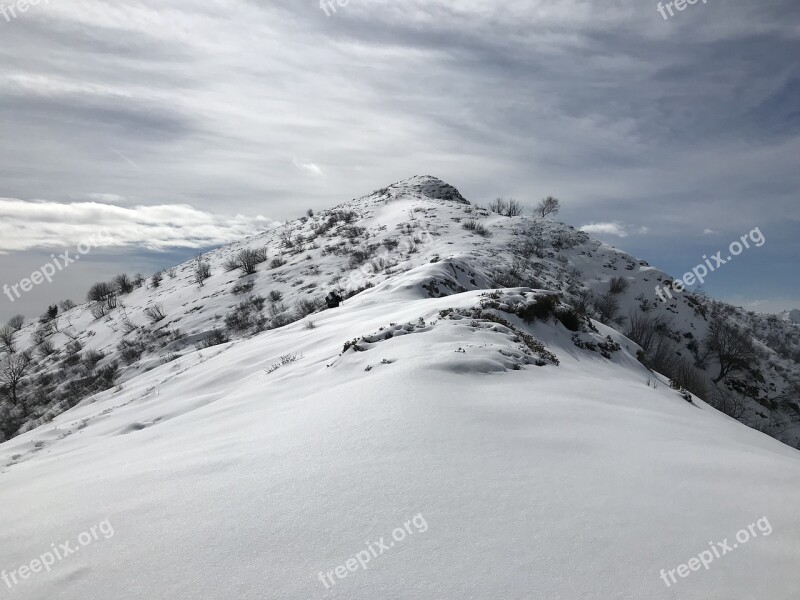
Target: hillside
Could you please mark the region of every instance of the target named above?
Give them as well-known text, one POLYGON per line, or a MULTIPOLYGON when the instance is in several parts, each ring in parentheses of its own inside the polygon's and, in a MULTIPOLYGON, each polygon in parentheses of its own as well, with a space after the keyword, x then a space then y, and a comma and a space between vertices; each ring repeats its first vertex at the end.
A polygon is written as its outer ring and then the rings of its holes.
MULTIPOLYGON (((83 370, 87 379, 119 360, 114 379, 64 412, 36 418, 41 425, 0 444, 0 574, 11 597, 80 599, 403 598, 598 599, 685 598, 790 599, 799 587, 798 451, 726 416, 641 364, 639 346, 580 305, 580 284, 605 295, 612 275, 625 275, 629 287, 617 293, 620 314, 664 274, 553 220, 497 216, 466 203, 456 190, 431 178, 415 178, 201 257, 211 270, 201 286, 193 280, 197 260, 181 265, 154 288, 151 281, 117 298, 117 306, 97 319, 87 304, 61 314, 50 355, 36 360, 37 378, 49 369, 83 370), (222 266, 245 247, 261 252, 253 276, 222 266), (336 287, 349 296, 340 307, 320 311, 317 300, 336 287), (165 317, 150 324, 142 313, 158 304, 165 317), (75 340, 82 344, 75 365, 63 364, 75 340), (482 235, 463 226, 473 218, 487 229, 482 235), (142 355, 123 359, 122 352, 140 343, 142 355), (235 296, 230 289, 250 280, 253 288, 235 296), (87 375, 86 356, 103 352, 87 375)), ((675 329, 704 335, 703 311, 728 310, 745 324, 748 316, 699 297, 650 311, 673 311, 675 329)), ((756 317, 754 328, 764 340, 786 324, 756 317)), ((30 344, 37 324, 16 333, 17 354, 30 344)))
POLYGON ((644 262, 559 222, 525 216, 505 217, 469 204, 455 188, 433 177, 414 177, 334 208, 216 250, 153 277, 130 277, 95 294, 97 301, 72 307, 45 323, 29 323, 16 332, 8 328, 0 338, 0 347, 30 354, 16 406, 7 400, 0 405, 0 434, 8 438, 46 422, 100 390, 114 388, 161 364, 195 352, 197 347, 245 338, 257 333, 281 327, 325 307, 323 297, 334 289, 347 298, 374 285, 398 286, 398 276, 425 265, 439 265, 421 273, 413 285, 425 286, 428 296, 443 296, 479 289, 526 287, 560 292, 562 302, 626 334, 646 348, 644 363, 741 421, 798 448, 800 442, 800 326, 789 319, 746 312, 698 294, 677 294, 665 304, 656 298, 655 286, 666 286, 673 278, 644 262), (720 364, 703 345, 715 316, 743 331, 752 342, 752 354, 714 386, 720 364), (236 259, 244 250, 251 275, 244 275, 236 259))

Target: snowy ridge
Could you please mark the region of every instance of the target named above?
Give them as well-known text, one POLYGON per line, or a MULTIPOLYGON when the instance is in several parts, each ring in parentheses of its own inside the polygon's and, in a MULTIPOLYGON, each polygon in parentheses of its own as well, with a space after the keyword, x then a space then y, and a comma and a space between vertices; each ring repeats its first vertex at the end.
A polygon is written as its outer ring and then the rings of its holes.
MULTIPOLYGON (((36 361, 39 371, 78 373, 88 352, 104 352, 95 370, 120 359, 120 345, 144 343, 141 356, 121 366, 112 385, 28 423, 37 427, 0 444, 0 569, 16 569, 42 554, 55 541, 72 539, 92 524, 108 519, 116 533, 12 587, 19 598, 101 599, 206 598, 548 598, 789 598, 797 583, 800 533, 799 452, 726 416, 640 364, 637 345, 617 330, 576 310, 583 289, 605 293, 613 276, 624 276, 628 287, 617 294, 620 315, 646 302, 649 314, 669 313, 683 352, 704 335, 712 301, 689 295, 662 306, 653 297, 653 287, 668 275, 561 223, 526 217, 502 217, 460 201, 447 185, 430 178, 414 179, 204 255, 212 274, 201 287, 192 281, 196 262, 185 263, 158 285, 136 288, 100 319, 84 304, 59 317, 58 330, 49 334, 58 353, 36 361), (325 586, 319 576, 418 513, 429 526, 365 568, 325 586), (668 588, 659 575, 765 516, 775 529, 668 588), (224 264, 246 247, 266 253, 252 276, 224 264), (315 301, 337 287, 347 298, 340 307, 322 311, 315 301), (225 329, 231 338, 203 348, 194 345, 225 329), (65 366, 73 340, 81 341, 81 361, 65 366), (143 311, 160 304, 165 318, 149 324, 143 311), (484 236, 464 226, 474 219, 487 228, 484 236)), ((730 318, 752 326, 765 360, 785 369, 765 371, 764 387, 788 385, 792 363, 773 350, 772 336, 796 326, 730 308, 730 318)), ((751 409, 791 421, 788 405, 765 406, 754 400, 751 409)), ((31 346, 37 325, 30 324, 17 335, 19 347, 31 346)))

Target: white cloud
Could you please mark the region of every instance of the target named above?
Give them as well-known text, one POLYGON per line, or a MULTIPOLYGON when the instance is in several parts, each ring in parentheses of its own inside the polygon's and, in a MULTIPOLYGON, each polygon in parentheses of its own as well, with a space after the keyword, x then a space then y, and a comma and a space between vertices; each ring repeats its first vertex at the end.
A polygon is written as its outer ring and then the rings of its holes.
POLYGON ((91 238, 101 231, 108 232, 111 241, 107 246, 137 246, 152 250, 162 250, 168 248, 197 248, 223 244, 271 228, 276 222, 263 216, 251 217, 239 215, 230 216, 209 213, 184 204, 124 207, 95 202, 58 203, 49 201, 28 201, 10 198, 0 198, 0 253, 38 248, 66 248, 91 238))
POLYGON ((705 228, 703 232, 703 235, 715 235, 718 233, 714 230, 709 228, 705 228))
POLYGON ((116 194, 110 193, 88 193, 84 195, 90 200, 102 203, 111 204, 125 203, 129 200, 124 196, 116 194))
POLYGON ((322 170, 316 165, 312 163, 304 163, 300 161, 295 157, 292 162, 293 162, 294 166, 300 169, 305 170, 313 175, 322 177, 324 174, 322 170))
POLYGON ((581 226, 579 229, 587 233, 597 235, 608 235, 623 238, 627 237, 632 234, 641 235, 645 235, 649 233, 649 228, 645 226, 641 226, 629 225, 618 222, 601 222, 597 223, 592 223, 581 226))

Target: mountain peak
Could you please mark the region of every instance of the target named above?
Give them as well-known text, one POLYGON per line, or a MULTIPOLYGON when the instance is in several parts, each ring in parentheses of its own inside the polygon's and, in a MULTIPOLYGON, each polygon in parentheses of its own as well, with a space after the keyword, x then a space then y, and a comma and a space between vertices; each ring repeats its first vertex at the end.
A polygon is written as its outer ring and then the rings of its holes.
POLYGON ((418 175, 399 181, 376 192, 384 194, 389 193, 393 196, 398 197, 406 196, 410 195, 421 196, 436 200, 448 200, 457 202, 463 204, 470 204, 455 187, 434 176, 426 175, 418 175))

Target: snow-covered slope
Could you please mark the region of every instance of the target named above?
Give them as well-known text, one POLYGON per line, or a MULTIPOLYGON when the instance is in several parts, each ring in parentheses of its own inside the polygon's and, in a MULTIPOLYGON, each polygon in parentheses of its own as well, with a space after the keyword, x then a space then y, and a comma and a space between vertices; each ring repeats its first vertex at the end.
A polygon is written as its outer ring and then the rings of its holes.
MULTIPOLYGON (((30 323, 14 336, 17 350, 30 349, 35 359, 25 390, 28 411, 0 402, 0 438, 38 426, 95 392, 124 382, 161 363, 195 351, 195 344, 209 344, 280 327, 323 305, 323 297, 334 288, 347 296, 386 281, 391 288, 398 274, 437 261, 449 266, 417 282, 435 296, 476 289, 525 286, 560 291, 564 300, 623 332, 628 331, 634 314, 652 319, 669 345, 661 354, 678 357, 685 365, 668 369, 682 374, 700 367, 700 375, 687 374, 680 383, 748 424, 800 448, 800 325, 772 316, 748 313, 697 294, 677 294, 666 304, 656 299, 655 287, 668 285, 672 277, 642 261, 556 221, 525 216, 504 217, 469 204, 455 188, 433 177, 414 177, 323 212, 210 252, 199 259, 211 274, 200 287, 195 280, 199 261, 190 261, 164 273, 157 288, 151 278, 129 292, 114 297, 108 308, 101 302, 82 304, 63 313, 51 324, 30 323), (724 398, 709 383, 719 369, 702 345, 714 314, 746 331, 755 341, 758 358, 728 376, 720 385, 724 398), (246 248, 259 255, 254 274, 243 277, 240 269, 228 270, 225 265, 246 248), (621 279, 624 286, 612 293, 614 279, 621 279)), ((651 361, 664 373, 663 359, 651 361)))
MULTIPOLYGON (((0 589, 17 598, 133 599, 348 598, 565 598, 793 599, 800 587, 799 453, 731 419, 644 367, 637 358, 639 347, 613 328, 585 317, 566 301, 580 299, 579 286, 605 292, 613 275, 625 275, 629 287, 619 293, 620 314, 667 275, 558 222, 522 217, 505 218, 467 204, 454 188, 431 178, 416 178, 202 257, 212 271, 201 287, 191 281, 195 263, 182 265, 156 288, 143 286, 121 297, 119 306, 97 320, 87 304, 67 311, 49 337, 60 352, 37 361, 39 372, 80 369, 89 351, 104 352, 94 371, 120 357, 120 339, 145 345, 141 357, 120 369, 113 384, 62 413, 52 403, 43 424, 0 445, 0 573, 0 589), (267 259, 249 277, 222 265, 244 247, 266 250, 267 259), (314 313, 310 302, 335 288, 356 293, 337 308, 314 313), (228 341, 196 349, 210 331, 242 326, 228 341), (64 366, 70 337, 81 341, 80 362, 64 366), (149 325, 142 311, 159 303, 166 317, 149 325), (67 541, 77 551, 42 566, 67 541), (252 280, 252 289, 236 296, 230 288, 252 280), (484 235, 463 226, 474 219, 486 228, 484 235), (126 319, 138 327, 125 334, 126 319)), ((706 305, 692 297, 647 311, 674 311, 673 327, 704 335, 706 305)), ((31 343, 34 325, 17 333, 20 349, 31 343)))

